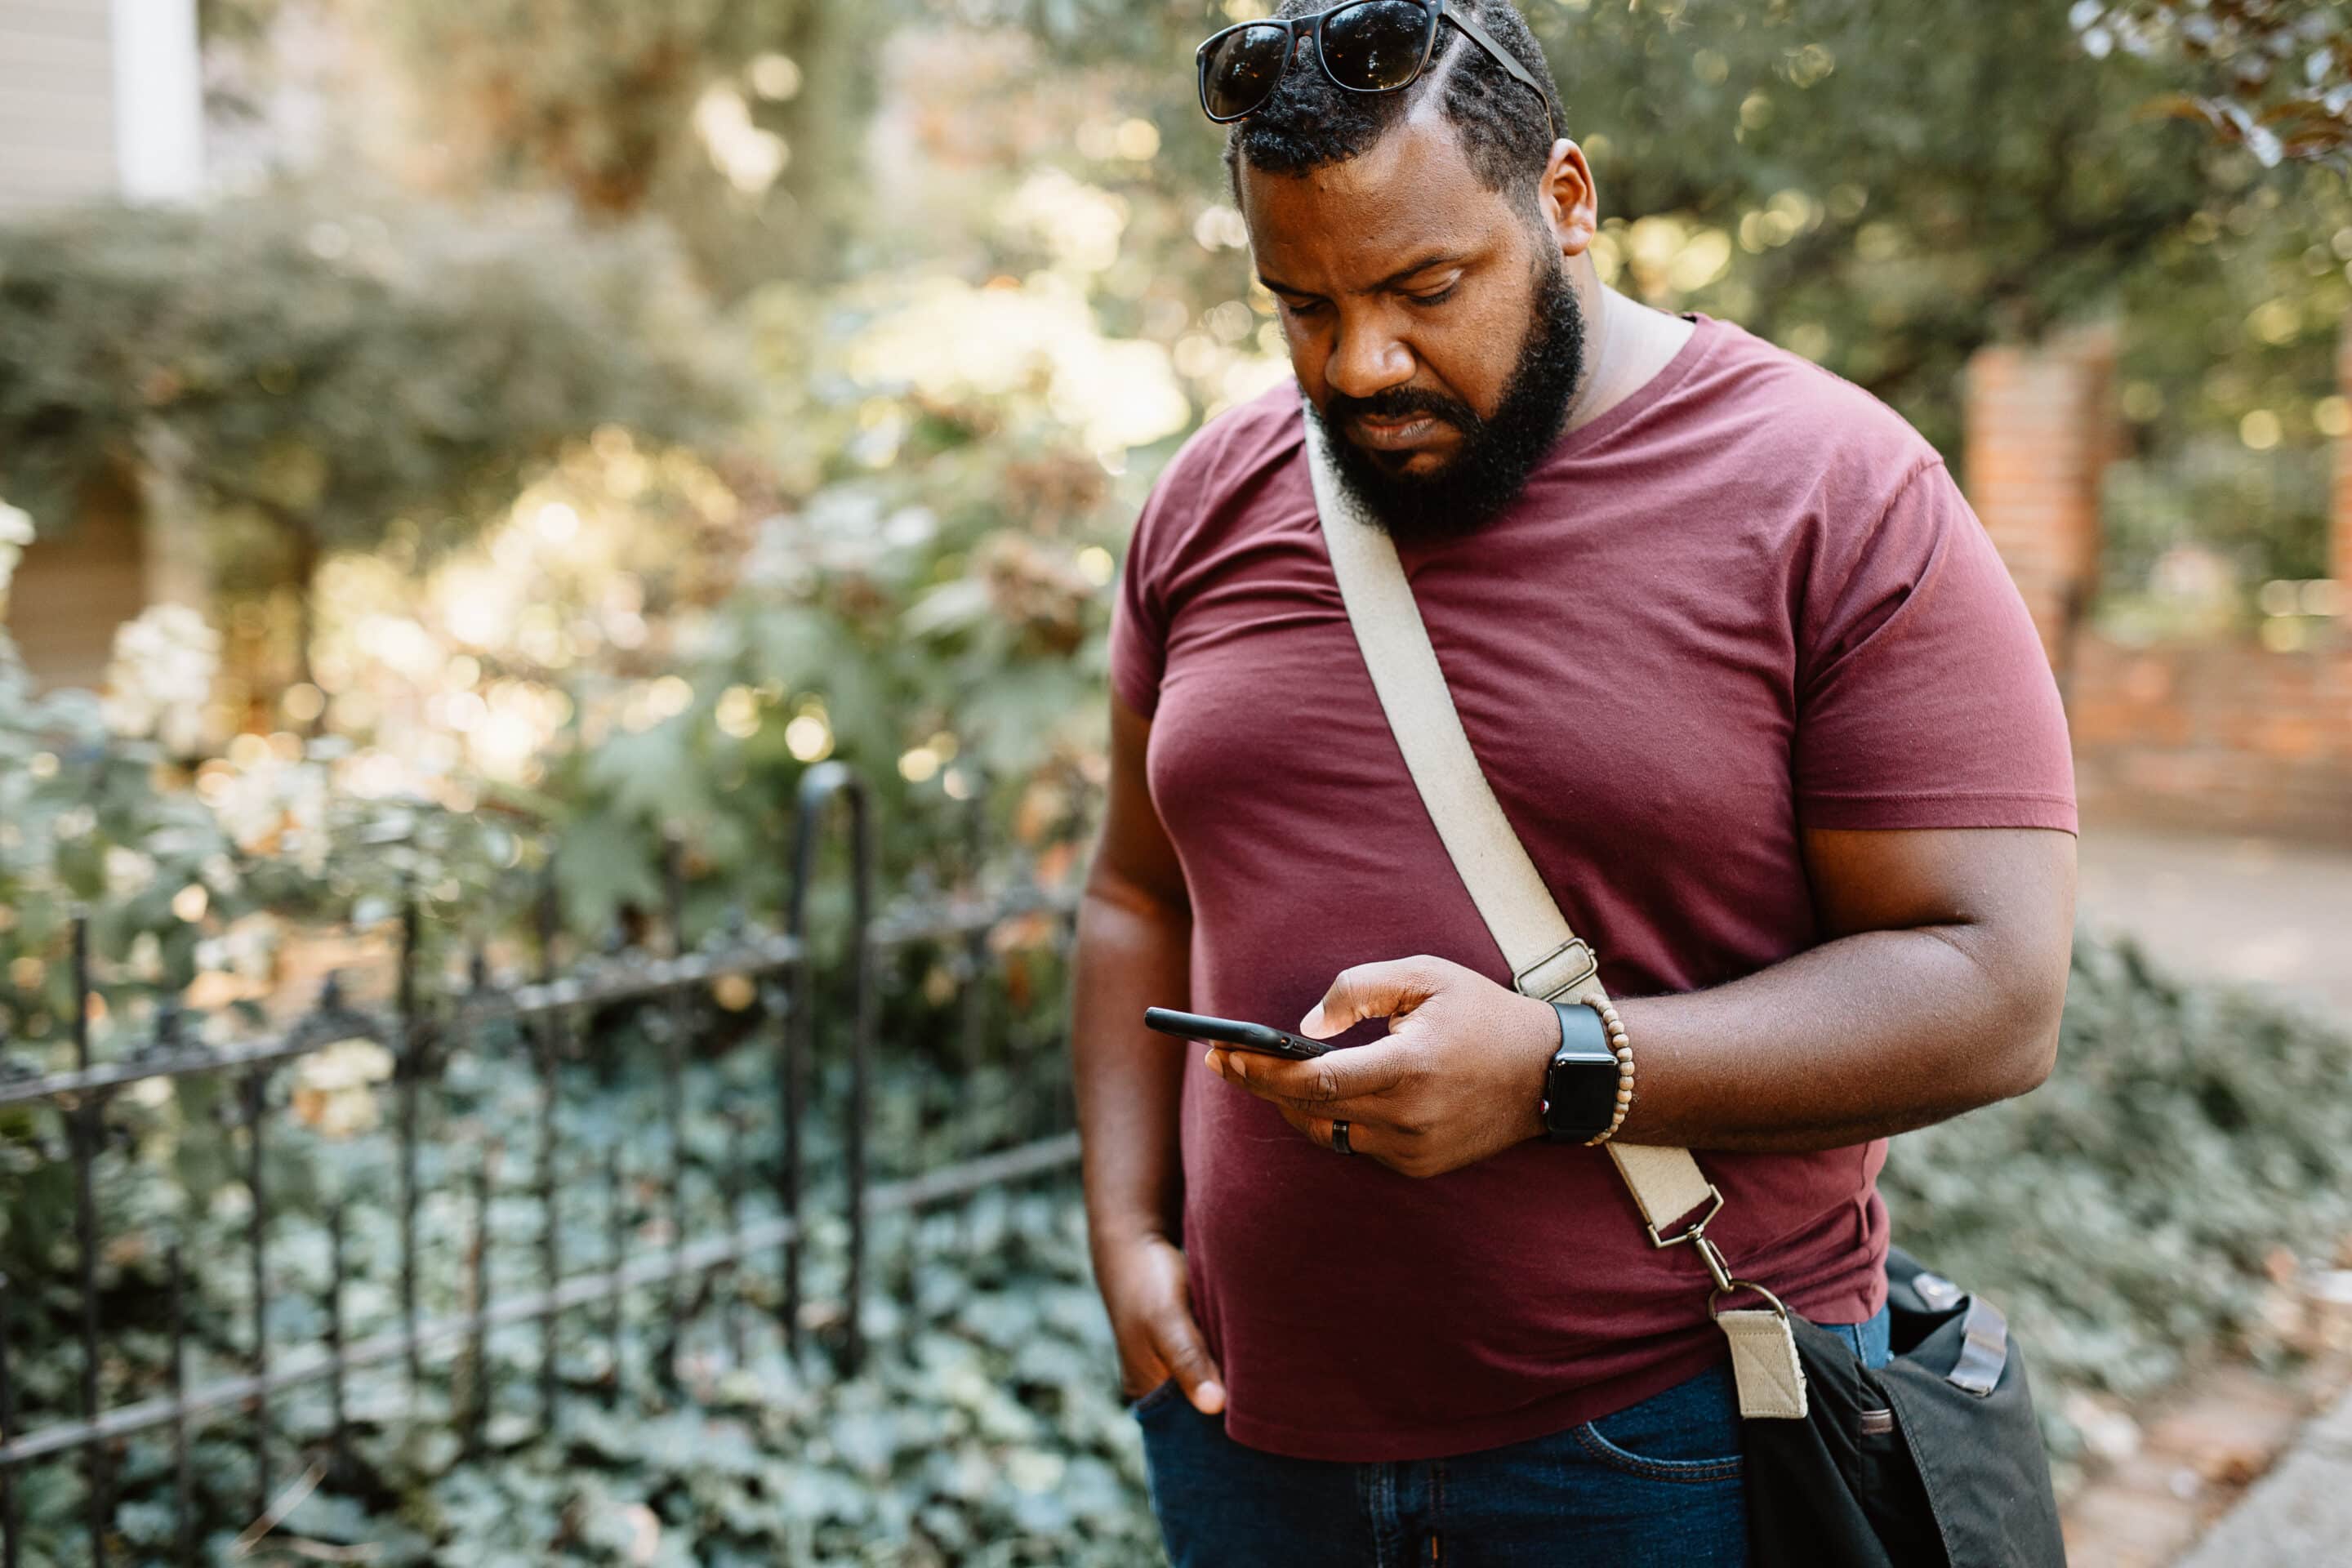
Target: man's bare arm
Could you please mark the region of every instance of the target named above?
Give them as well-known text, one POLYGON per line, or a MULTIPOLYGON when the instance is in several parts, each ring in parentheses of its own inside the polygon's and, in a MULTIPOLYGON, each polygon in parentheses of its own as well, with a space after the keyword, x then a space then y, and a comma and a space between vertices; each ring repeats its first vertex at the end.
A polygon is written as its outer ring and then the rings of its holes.
POLYGON ((1186 1260, 1180 1245, 1182 1198, 1180 1110, 1187 1048, 1142 1026, 1145 1007, 1188 1004, 1191 907, 1181 868, 1150 799, 1144 771, 1150 723, 1114 699, 1108 808, 1080 910, 1072 1022, 1072 1047, 1091 1260, 1118 1346, 1122 1390, 1132 1398, 1172 1376, 1197 1410, 1213 1415, 1224 1408, 1221 1373, 1190 1307, 1186 1260))
POLYGON ((2076 847, 2073 835, 2031 828, 1807 833, 1804 847, 1825 930, 1835 939, 1750 977, 1688 995, 1621 1001, 1638 1070, 1635 1106, 1617 1137, 1623 1142, 1720 1150, 1798 1151, 1841 1147, 1940 1121, 2038 1086, 2053 1068, 2071 953, 2076 847))
MULTIPOLYGON (((1840 1148, 1941 1120, 2035 1087, 2051 1070, 2071 946, 2074 840, 2064 833, 2007 829, 1810 834, 1805 847, 1828 942, 1766 970, 1704 993, 1617 1001, 1634 1047, 1635 1098, 1618 1141, 1706 1150, 1796 1152, 1840 1148)), ((1421 955, 1350 967, 1298 1024, 1299 1032, 1326 1039, 1368 1017, 1390 1020, 1388 1038, 1300 1063, 1210 1047, 1210 1070, 1274 1103, 1293 1127, 1328 1147, 1334 1120, 1349 1121, 1351 1149, 1412 1177, 1442 1175, 1544 1134, 1537 1103, 1560 1027, 1553 1008, 1454 962, 1421 955)))
POLYGON ((1078 921, 1071 1039, 1089 1228, 1098 1253, 1105 1240, 1150 1233, 1177 1237, 1181 1196, 1178 1108, 1187 1048, 1144 1027, 1141 1014, 1150 1005, 1183 1006, 1188 998, 1191 910, 1181 869, 1149 796, 1143 771, 1150 722, 1114 699, 1109 795, 1103 833, 1086 885, 1078 921))

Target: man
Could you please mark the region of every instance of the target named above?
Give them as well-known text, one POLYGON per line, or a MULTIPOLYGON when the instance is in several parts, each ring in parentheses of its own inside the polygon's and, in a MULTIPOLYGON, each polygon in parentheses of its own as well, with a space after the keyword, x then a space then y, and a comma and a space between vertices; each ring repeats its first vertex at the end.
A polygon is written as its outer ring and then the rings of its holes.
MULTIPOLYGON (((1540 1096, 1563 1024, 1548 1003, 1519 994, 1415 791, 1363 664, 1321 539, 1304 449, 1303 389, 1346 484, 1392 536, 1471 742, 1509 821, 1620 1005, 1637 1083, 1618 1142, 1692 1148, 1726 1202, 1709 1231, 1736 1269, 1884 1363, 1886 1214, 1874 1189, 1888 1135, 2033 1089, 2052 1067, 2072 933, 2074 807, 2063 717, 2032 626, 1990 545, 1932 447, 1867 394, 1721 321, 1661 313, 1602 287, 1591 259, 1599 198, 1538 46, 1507 0, 1448 0, 1424 67, 1402 87, 1340 91, 1348 37, 1286 33, 1208 61, 1203 102, 1234 122, 1228 156, 1259 276, 1276 298, 1297 381, 1211 423, 1161 477, 1126 559, 1114 625, 1111 800, 1081 914, 1073 1041, 1094 1261, 1146 1446, 1152 1501, 1175 1564, 1706 1564, 1745 1560, 1737 1405, 1694 1248, 1654 1248, 1604 1149, 1548 1141, 1540 1096), (1313 1064, 1176 1044, 1141 1026, 1152 1004, 1267 1023, 1349 1046, 1313 1064)), ((1371 21, 1411 21, 1418 0, 1386 0, 1371 21)))

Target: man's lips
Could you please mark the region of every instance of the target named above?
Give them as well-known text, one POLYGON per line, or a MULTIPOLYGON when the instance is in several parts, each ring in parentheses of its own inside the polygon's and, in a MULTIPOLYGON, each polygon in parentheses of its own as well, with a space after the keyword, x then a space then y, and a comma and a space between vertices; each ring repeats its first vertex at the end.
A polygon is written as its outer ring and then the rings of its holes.
POLYGON ((1350 420, 1349 430, 1360 445, 1374 449, 1391 451, 1412 449, 1425 445, 1445 426, 1444 421, 1427 413, 1418 413, 1391 417, 1359 416, 1350 420))

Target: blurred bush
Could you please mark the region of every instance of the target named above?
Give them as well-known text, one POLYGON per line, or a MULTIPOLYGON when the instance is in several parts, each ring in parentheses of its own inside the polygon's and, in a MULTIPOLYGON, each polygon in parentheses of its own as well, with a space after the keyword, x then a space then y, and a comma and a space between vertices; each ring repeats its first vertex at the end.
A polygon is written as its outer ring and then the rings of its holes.
MULTIPOLYGON (((601 1303, 567 1315, 559 1336, 557 1427, 539 1426, 540 1332, 519 1323, 436 1363, 414 1407, 396 1364, 352 1378, 353 1463, 287 1519, 287 1534, 335 1546, 375 1546, 383 1563, 604 1563, 631 1540, 646 1562, 1129 1564, 1155 1560, 1137 1436, 1116 1395, 1116 1361, 1088 1273, 1079 1194, 1067 1179, 876 1222, 866 1304, 870 1368, 848 1383, 782 1353, 771 1262, 689 1281, 673 1319, 658 1289, 634 1293, 613 1332, 601 1303), (656 1370, 675 1352, 684 1386, 666 1393, 656 1370), (480 1451, 464 1443, 482 1388, 480 1451)), ((2220 1344, 2292 1354, 2271 1316, 2282 1268, 2326 1266, 2352 1210, 2352 1111, 2332 1089, 2352 1068, 2352 1037, 2261 999, 2181 983, 2129 949, 2079 942, 2058 1071, 2042 1091, 1896 1141, 1884 1184, 1897 1240, 2008 1310, 2031 1356, 2048 1436, 2069 1474, 2084 1453, 2084 1427, 2220 1344)), ((761 1005, 730 1015, 697 998, 683 1080, 669 1078, 663 1008, 612 1012, 559 1071, 556 1206, 559 1253, 574 1273, 667 1241, 666 1109, 674 1087, 682 1106, 688 1235, 704 1237, 772 1217, 772 1197, 733 1162, 774 1142, 772 1018, 761 1005)), ((104 1213, 127 1219, 99 1270, 117 1338, 104 1373, 110 1400, 154 1391, 166 1367, 163 1238, 179 1237, 189 1258, 194 1374, 233 1375, 245 1363, 255 1310, 236 1138, 214 1114, 224 1086, 198 1079, 112 1113, 122 1131, 99 1165, 104 1213)), ((324 1337, 331 1208, 348 1209, 347 1333, 356 1341, 398 1324, 394 1146, 376 1111, 385 1067, 361 1060, 287 1074, 269 1141, 269 1320, 283 1360, 324 1337)), ((426 1314, 464 1311, 474 1236, 487 1225, 489 1299, 537 1289, 542 1235, 532 1128, 542 1089, 527 1041, 496 1024, 459 1042, 429 1103, 419 1226, 426 1314)), ((1050 1047, 1008 1057, 982 1089, 975 1059, 939 1055, 953 1000, 938 997, 925 1025, 888 1030, 873 1091, 878 1179, 1034 1129, 1006 1111, 1052 1102, 1065 1065, 1050 1047)), ((60 1192, 36 1215, 8 1215, 21 1409, 65 1415, 79 1397, 71 1243, 60 1192)), ((839 1321, 841 1058, 827 1054, 809 1135, 813 1340, 825 1345, 839 1321)), ((160 1429, 131 1441, 118 1470, 127 1550, 162 1552, 172 1539, 170 1440, 160 1429)), ((249 1503, 251 1449, 234 1422, 200 1436, 193 1449, 203 1533, 225 1540, 249 1503)), ((78 1468, 49 1464, 25 1478, 30 1541, 66 1558, 82 1523, 78 1468)), ((324 1385, 310 1384, 275 1401, 280 1474, 331 1422, 324 1385)))
POLYGON ((2056 1072, 2037 1092, 1896 1140, 1882 1182, 1895 1239, 1939 1271, 1988 1294, 2018 1323, 2038 1383, 2037 1404, 2062 1458, 2081 1451, 2082 1393, 2145 1395, 2222 1344, 2278 1355, 2294 1349, 2269 1316, 2274 1291, 2300 1268, 2328 1269, 2352 1221, 2352 1104, 2338 1089, 2352 1064, 2352 1037, 2339 1025, 2251 992, 2191 983, 2154 965, 2137 948, 2077 938, 2056 1072))
POLYGON ((325 551, 375 546, 404 518, 431 544, 463 538, 512 495, 523 474, 566 442, 614 423, 671 439, 716 436, 740 406, 741 391, 672 244, 652 226, 590 231, 549 207, 459 213, 404 200, 363 202, 320 191, 285 190, 194 209, 98 209, 0 226, 0 490, 33 514, 45 534, 70 526, 81 497, 108 468, 127 468, 160 481, 175 527, 250 523, 286 552, 288 578, 305 586, 325 551))
MULTIPOLYGON (((449 811, 424 797, 389 798, 350 788, 347 742, 248 736, 197 770, 183 742, 197 693, 209 684, 219 639, 192 609, 163 604, 119 628, 107 692, 36 688, 7 636, 0 631, 0 1041, 25 1065, 57 1070, 74 1065, 75 972, 68 932, 77 913, 89 915, 90 1032, 101 1060, 153 1042, 169 1026, 189 1042, 225 1044, 249 1035, 277 987, 279 943, 301 924, 382 921, 411 890, 430 916, 469 908, 522 862, 521 838, 497 822, 449 811)), ((0 1266, 20 1228, 64 1223, 66 1168, 26 1157, 12 1163, 27 1184, 0 1213, 0 1266)), ((30 525, 20 510, 0 504, 0 605, 30 525)), ((30 1119, 22 1110, 0 1113, 0 1163, 23 1153, 30 1119)), ((458 921, 434 921, 425 962, 434 962, 472 934, 458 921)))

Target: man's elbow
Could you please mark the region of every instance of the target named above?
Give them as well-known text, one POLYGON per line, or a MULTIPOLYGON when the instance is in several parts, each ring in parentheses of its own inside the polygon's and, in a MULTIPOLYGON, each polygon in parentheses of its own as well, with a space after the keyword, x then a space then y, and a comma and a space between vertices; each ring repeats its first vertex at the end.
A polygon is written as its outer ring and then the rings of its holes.
POLYGON ((2021 1042, 2009 1055, 2011 1059, 2004 1064, 2004 1075, 1994 1097, 1998 1100, 2013 1099, 2029 1093, 2043 1085, 2053 1073, 2058 1055, 2059 1031, 2055 1023, 2021 1042))
POLYGON ((2025 989, 2005 1011, 2000 1036, 2006 1048, 1998 1052, 1993 1100, 2008 1100, 2032 1092, 2048 1080, 2056 1068, 2066 989, 2063 972, 2056 978, 2025 989))

